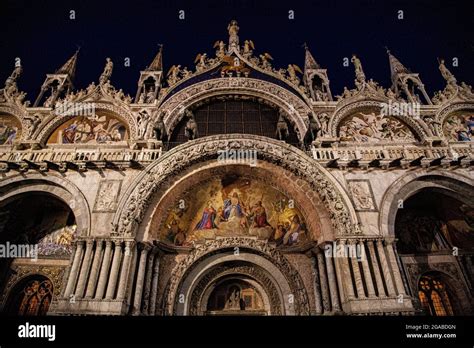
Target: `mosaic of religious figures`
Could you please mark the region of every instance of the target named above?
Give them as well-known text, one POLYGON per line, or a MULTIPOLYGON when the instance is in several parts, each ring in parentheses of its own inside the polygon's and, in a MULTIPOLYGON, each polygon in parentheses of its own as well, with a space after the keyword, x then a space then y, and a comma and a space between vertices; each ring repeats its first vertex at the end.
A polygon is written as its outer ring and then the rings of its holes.
POLYGON ((19 121, 15 118, 11 116, 5 115, 0 115, 0 145, 12 145, 15 139, 19 139, 21 134, 21 125, 19 121))
POLYGON ((70 255, 72 251, 72 243, 76 233, 76 225, 71 225, 69 226, 65 226, 49 234, 40 240, 38 244, 38 254, 40 255, 49 256, 53 255, 58 256, 64 255, 65 256, 70 255))
POLYGON ((293 245, 308 238, 306 228, 300 212, 296 208, 291 200, 275 189, 253 180, 238 178, 239 179, 226 180, 214 179, 202 187, 198 187, 190 191, 172 210, 169 214, 160 233, 160 239, 176 245, 190 245, 194 242, 205 239, 212 239, 218 236, 254 236, 260 239, 267 239, 275 243, 279 246, 288 246, 293 245))
POLYGON ((470 141, 474 140, 474 113, 470 112, 457 112, 448 117, 445 121, 443 125, 443 133, 449 140, 454 141, 470 141))
POLYGON ((128 140, 128 132, 127 128, 122 121, 114 117, 106 115, 95 115, 93 116, 78 116, 62 124, 59 128, 55 130, 49 139, 47 143, 74 144, 105 143, 115 143, 128 140))
POLYGON ((381 115, 380 113, 373 112, 368 114, 361 112, 359 112, 345 119, 339 129, 339 135, 342 141, 371 142, 388 141, 402 140, 409 141, 414 141, 416 140, 410 129, 403 123, 394 117, 381 115))

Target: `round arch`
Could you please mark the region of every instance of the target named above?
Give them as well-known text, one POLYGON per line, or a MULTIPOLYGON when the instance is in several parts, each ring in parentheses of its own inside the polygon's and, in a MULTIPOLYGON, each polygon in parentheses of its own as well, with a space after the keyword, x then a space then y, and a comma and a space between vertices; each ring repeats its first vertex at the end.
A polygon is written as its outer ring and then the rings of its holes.
POLYGON ((114 220, 114 235, 135 236, 156 191, 165 183, 167 178, 173 176, 194 164, 217 158, 218 151, 234 149, 257 151, 258 161, 265 161, 277 164, 296 175, 299 179, 302 185, 306 182, 309 186, 309 191, 317 193, 329 213, 331 222, 336 234, 358 234, 359 232, 356 215, 349 198, 341 186, 323 167, 300 150, 278 141, 256 136, 242 135, 227 135, 226 137, 216 136, 197 139, 181 145, 168 152, 157 161, 151 164, 139 175, 135 179, 122 194, 114 220))
POLYGON ((297 177, 290 172, 268 162, 262 162, 253 167, 247 165, 225 164, 214 161, 203 162, 187 168, 181 175, 174 176, 172 182, 154 194, 150 207, 145 213, 142 222, 138 228, 136 240, 149 240, 154 231, 159 231, 172 207, 176 204, 176 197, 180 197, 191 188, 207 181, 209 177, 222 177, 228 174, 236 175, 253 180, 276 189, 294 201, 294 205, 301 213, 308 229, 311 233, 311 239, 326 240, 332 240, 336 237, 329 213, 318 195, 312 195, 308 193, 308 186, 300 186, 297 177))
POLYGON ((166 287, 162 305, 164 312, 168 315, 187 315, 196 311, 199 304, 195 299, 203 296, 210 281, 222 274, 226 273, 251 275, 260 285, 271 299, 270 304, 273 308, 271 312, 283 315, 310 315, 310 306, 304 283, 299 274, 280 252, 263 241, 250 238, 229 237, 215 240, 207 241, 194 249, 186 258, 173 269, 171 277, 166 287), (229 263, 239 263, 238 265, 228 267, 229 263), (186 301, 179 301, 183 294, 186 301), (236 246, 240 252, 235 252, 236 246), (287 301, 290 297, 294 301, 287 301))
POLYGON ((179 91, 174 95, 167 99, 160 107, 160 114, 165 115, 164 120, 165 126, 168 134, 171 134, 174 128, 184 115, 183 111, 195 103, 211 97, 233 94, 251 96, 264 99, 281 108, 285 111, 298 134, 299 140, 302 142, 308 128, 309 123, 309 119, 308 115, 312 115, 312 110, 299 96, 295 95, 286 89, 270 82, 262 80, 249 78, 236 78, 217 78, 196 83, 179 91))
POLYGON ((448 295, 452 296, 451 300, 454 313, 454 315, 470 314, 471 303, 470 302, 470 296, 465 287, 464 284, 460 284, 460 281, 458 275, 445 270, 435 266, 431 266, 430 268, 423 268, 419 274, 414 278, 413 289, 416 289, 416 297, 418 300, 418 295, 419 285, 421 278, 425 276, 431 276, 435 275, 441 279, 445 285, 448 291, 448 295))
POLYGON ((85 197, 81 191, 72 183, 62 178, 53 175, 46 177, 39 174, 30 174, 27 179, 22 175, 17 175, 4 180, 0 182, 0 205, 8 204, 12 200, 18 195, 33 192, 43 192, 55 196, 66 204, 73 212, 76 220, 78 236, 85 236, 90 233, 91 219, 89 206, 85 197))
POLYGON ((387 190, 384 195, 380 206, 379 225, 379 230, 383 236, 395 236, 395 220, 398 209, 398 204, 399 200, 405 200, 426 188, 431 188, 442 192, 466 203, 474 206, 474 188, 472 179, 462 175, 454 173, 448 173, 444 171, 437 170, 428 173, 424 172, 419 172, 409 173, 396 180, 387 190), (467 194, 463 197, 459 192, 471 192, 471 195, 467 194))

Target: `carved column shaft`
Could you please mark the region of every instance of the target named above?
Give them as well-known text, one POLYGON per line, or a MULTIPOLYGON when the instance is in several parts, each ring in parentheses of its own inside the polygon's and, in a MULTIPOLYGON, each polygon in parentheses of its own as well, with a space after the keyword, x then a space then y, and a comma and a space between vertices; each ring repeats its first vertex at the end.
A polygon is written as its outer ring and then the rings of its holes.
MULTIPOLYGON (((325 262, 328 279, 329 290, 331 299, 331 309, 333 312, 337 312, 341 311, 341 306, 339 298, 337 281, 338 283, 339 276, 336 275, 335 268, 333 264, 333 257, 325 257, 325 262)), ((342 291, 342 284, 340 288, 342 291)))
POLYGON ((110 261, 111 261, 112 243, 112 241, 108 240, 107 239, 106 243, 104 255, 101 268, 98 282, 97 289, 95 296, 96 299, 102 299, 104 295, 108 277, 110 261))
POLYGON ((345 294, 347 295, 347 299, 354 299, 355 297, 355 289, 353 288, 352 277, 350 271, 348 258, 345 253, 346 243, 345 245, 345 240, 340 240, 338 244, 338 247, 343 248, 344 252, 343 257, 340 257, 340 258, 342 269, 343 282, 344 286, 345 294))
POLYGON ((141 303, 143 292, 143 286, 145 275, 146 265, 148 253, 150 249, 150 245, 142 245, 141 248, 139 266, 137 275, 137 279, 135 289, 135 293, 133 305, 133 309, 132 314, 137 315, 141 314, 141 303))
POLYGON ((387 261, 384 248, 383 243, 381 239, 378 239, 376 243, 377 245, 377 249, 381 263, 382 269, 382 271, 389 296, 395 296, 396 294, 389 265, 387 261))
POLYGON ((321 291, 320 280, 317 262, 316 258, 313 256, 311 257, 312 271, 314 281, 313 284, 314 288, 315 304, 315 310, 316 314, 322 314, 323 310, 321 295, 321 291))
POLYGON ((361 252, 361 265, 363 269, 363 272, 368 294, 367 294, 369 298, 374 297, 376 296, 372 277, 368 262, 367 257, 365 250, 365 242, 361 240, 360 242, 359 240, 359 249, 361 252))
POLYGON ((354 279, 358 298, 365 298, 365 292, 364 288, 360 269, 359 265, 356 245, 357 245, 356 241, 352 240, 350 240, 349 246, 351 249, 348 256, 350 258, 353 272, 354 276, 354 279))
POLYGON ((324 312, 328 312, 331 310, 330 305, 329 291, 328 284, 328 280, 326 274, 326 270, 325 259, 322 251, 318 248, 316 253, 319 273, 320 283, 322 298, 323 310, 324 312))
POLYGON ((397 295, 406 295, 406 293, 399 267, 398 268, 398 263, 393 248, 394 246, 392 241, 387 241, 387 243, 386 248, 388 253, 389 263, 391 267, 395 281, 397 295))
POLYGON ((99 269, 100 267, 100 263, 102 256, 102 251, 103 241, 101 240, 97 240, 95 249, 94 256, 91 268, 91 272, 89 278, 86 290, 85 298, 92 298, 94 295, 98 278, 99 269))
POLYGON ((376 286, 377 292, 379 297, 386 297, 385 291, 382 278, 380 268, 377 259, 374 246, 374 242, 370 239, 367 243, 367 244, 372 265, 372 269, 373 269, 376 282, 376 286))
POLYGON ((148 255, 148 258, 146 270, 146 274, 144 282, 143 301, 142 299, 143 305, 143 313, 148 315, 149 309, 150 294, 152 278, 154 266, 154 261, 156 253, 153 249, 148 255))
POLYGON ((155 261, 153 269, 152 285, 151 289, 150 300, 148 315, 154 315, 156 311, 156 306, 157 294, 159 275, 159 271, 160 259, 158 254, 155 258, 155 261))
POLYGON ((121 241, 117 240, 118 241, 114 241, 115 247, 112 264, 109 280, 108 285, 107 283, 106 299, 113 299, 115 295, 118 276, 122 255, 122 250, 121 241))
POLYGON ((133 251, 132 250, 134 243, 133 241, 126 241, 125 243, 125 247, 124 258, 120 276, 119 288, 118 289, 117 295, 117 299, 122 300, 125 298, 125 295, 127 287, 128 281, 127 281, 129 273, 130 273, 130 265, 133 251))
POLYGON ((80 240, 76 242, 76 249, 73 261, 69 275, 64 295, 65 297, 69 297, 73 292, 76 284, 79 268, 82 260, 83 250, 84 241, 80 240))
POLYGON ((77 288, 75 293, 76 297, 81 298, 84 296, 84 292, 86 283, 89 273, 92 260, 92 253, 94 245, 94 240, 89 238, 86 242, 86 249, 79 276, 77 288))

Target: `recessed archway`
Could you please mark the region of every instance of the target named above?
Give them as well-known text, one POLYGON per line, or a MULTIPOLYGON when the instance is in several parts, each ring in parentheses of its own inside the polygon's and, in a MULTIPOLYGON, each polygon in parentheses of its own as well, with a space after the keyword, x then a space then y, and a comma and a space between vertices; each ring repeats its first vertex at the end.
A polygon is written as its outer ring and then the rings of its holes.
POLYGON ((308 297, 299 274, 277 250, 271 247, 267 243, 245 238, 223 238, 215 242, 209 241, 194 250, 174 272, 168 283, 163 299, 163 310, 170 315, 204 315, 206 311, 211 287, 220 279, 226 277, 243 279, 252 281, 262 298, 263 304, 263 313, 271 315, 309 315, 310 311, 308 297))

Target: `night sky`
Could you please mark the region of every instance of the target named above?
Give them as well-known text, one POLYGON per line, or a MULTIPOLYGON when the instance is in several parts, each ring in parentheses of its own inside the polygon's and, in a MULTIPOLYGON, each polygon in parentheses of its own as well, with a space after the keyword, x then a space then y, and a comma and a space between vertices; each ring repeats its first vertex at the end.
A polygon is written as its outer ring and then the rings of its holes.
POLYGON ((419 73, 430 96, 437 90, 444 88, 444 82, 438 70, 437 57, 445 57, 449 68, 459 80, 472 85, 474 81, 474 12, 470 6, 471 1, 377 1, 373 0, 357 1, 328 0, 322 1, 271 1, 241 0, 183 1, 177 0, 155 1, 136 0, 127 2, 111 1, 54 1, 0 0, 1 33, 0 38, 0 81, 2 85, 13 69, 15 57, 21 57, 23 73, 18 83, 20 89, 28 92, 27 99, 33 102, 47 73, 53 73, 75 52, 77 45, 81 47, 75 81, 76 88, 85 88, 92 81, 97 81, 103 69, 106 56, 114 60, 113 85, 134 96, 140 71, 150 63, 158 50, 158 44, 164 44, 164 57, 165 73, 174 63, 194 69, 193 61, 197 53, 206 52, 213 58, 215 50, 212 46, 216 40, 228 40, 227 25, 232 18, 238 20, 240 41, 252 39, 256 47, 254 54, 269 53, 274 57, 273 66, 286 68, 290 62, 303 67, 304 55, 303 42, 307 43, 319 64, 328 70, 333 95, 340 94, 345 85, 353 89, 354 71, 353 66, 343 67, 343 58, 356 53, 361 59, 367 78, 372 78, 388 88, 391 83, 385 45, 407 68, 419 73), (288 10, 295 10, 295 20, 288 20, 288 10), (459 67, 451 67, 452 57, 458 57, 459 67), (185 10, 185 21, 178 18, 178 10, 185 10), (404 10, 404 20, 397 19, 397 10, 404 10), (130 57, 131 67, 124 67, 125 57, 130 57), (70 10, 74 10, 76 19, 69 19, 70 10))

